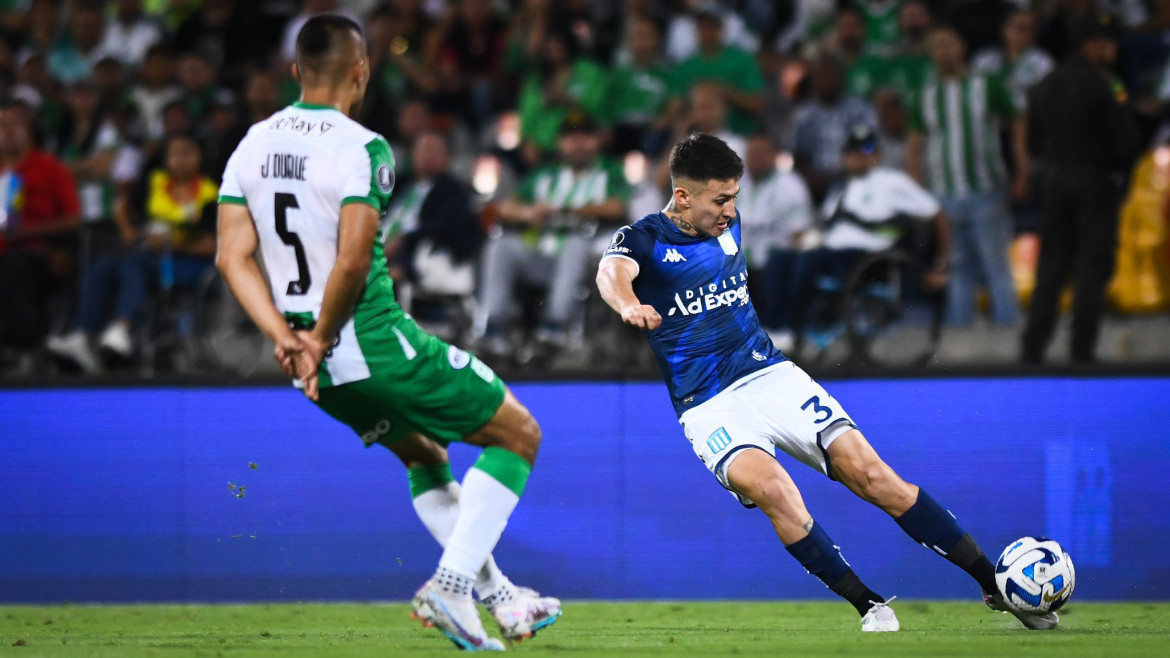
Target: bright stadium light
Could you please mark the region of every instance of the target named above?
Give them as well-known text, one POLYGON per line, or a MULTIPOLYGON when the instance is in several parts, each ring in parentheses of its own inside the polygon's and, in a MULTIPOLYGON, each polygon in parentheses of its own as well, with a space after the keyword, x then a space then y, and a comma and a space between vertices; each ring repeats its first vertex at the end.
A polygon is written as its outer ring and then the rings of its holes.
POLYGON ((628 183, 633 186, 638 185, 646 178, 647 162, 645 155, 640 151, 635 150, 627 153, 624 159, 623 164, 624 176, 628 183))
POLYGON ((473 187, 477 193, 487 197, 492 196, 498 188, 500 176, 500 162, 494 155, 481 155, 475 162, 472 178, 473 187))

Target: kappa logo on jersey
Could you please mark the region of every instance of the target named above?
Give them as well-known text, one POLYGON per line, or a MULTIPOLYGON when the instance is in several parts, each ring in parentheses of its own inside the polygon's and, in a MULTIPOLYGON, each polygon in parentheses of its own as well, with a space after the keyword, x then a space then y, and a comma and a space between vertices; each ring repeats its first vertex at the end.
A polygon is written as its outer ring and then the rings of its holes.
POLYGON ((675 249, 672 248, 667 250, 662 261, 672 263, 685 262, 688 260, 675 249))
POLYGON ((383 163, 378 168, 376 172, 377 183, 381 191, 386 194, 390 193, 394 185, 395 179, 392 167, 389 164, 383 163))
POLYGON ((685 316, 698 314, 725 306, 744 305, 750 303, 746 284, 747 272, 725 279, 719 283, 712 283, 694 290, 688 290, 681 294, 674 293, 675 306, 670 309, 667 315, 674 316, 677 312, 685 316))

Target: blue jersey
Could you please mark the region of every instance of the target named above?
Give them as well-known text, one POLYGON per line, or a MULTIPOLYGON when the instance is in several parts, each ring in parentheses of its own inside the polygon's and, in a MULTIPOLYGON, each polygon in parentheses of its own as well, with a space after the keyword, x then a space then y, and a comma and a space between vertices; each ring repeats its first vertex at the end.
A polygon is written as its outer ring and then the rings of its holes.
POLYGON ((632 286, 641 303, 653 306, 663 318, 661 326, 647 335, 679 416, 753 372, 787 360, 763 330, 747 292, 747 263, 740 247, 741 224, 738 212, 735 219, 719 238, 690 236, 680 231, 663 212, 647 216, 617 232, 603 257, 629 258, 640 267, 632 286))

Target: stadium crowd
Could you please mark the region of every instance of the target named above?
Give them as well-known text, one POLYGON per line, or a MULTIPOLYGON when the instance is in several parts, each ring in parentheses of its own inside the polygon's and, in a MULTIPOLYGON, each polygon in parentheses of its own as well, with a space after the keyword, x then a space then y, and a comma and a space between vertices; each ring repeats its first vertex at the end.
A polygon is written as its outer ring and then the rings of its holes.
MULTIPOLYGON (((310 15, 337 11, 359 20, 366 30, 372 75, 359 120, 389 139, 396 159, 396 186, 387 235, 387 257, 404 304, 418 315, 459 316, 476 349, 498 357, 531 348, 556 354, 590 333, 584 310, 592 302, 591 271, 616 228, 662 208, 670 193, 665 157, 674 141, 693 130, 717 134, 744 158, 747 167, 738 199, 760 316, 782 349, 793 340, 792 301, 804 251, 825 249, 845 181, 873 168, 903 171, 936 200, 949 227, 950 248, 931 262, 947 286, 948 324, 1023 328, 1030 311, 1038 318, 1021 358, 1041 362, 1065 281, 1076 281, 1073 359, 1090 362, 1105 295, 1122 312, 1159 312, 1170 306, 1165 211, 1170 184, 1170 25, 1169 0, 952 0, 722 0, 0 0, 0 373, 35 373, 65 361, 88 373, 135 360, 153 336, 144 326, 160 296, 212 281, 217 185, 230 154, 251 125, 297 99, 291 63, 295 35, 310 15), (1059 164, 1102 183, 1098 194, 1047 220, 1043 209, 1071 183, 1049 180, 1059 164), (1083 63, 1093 80, 1029 113, 1049 74, 1068 62, 1083 63), (1052 135, 1068 108, 1094 104, 1112 121, 1052 135), (1104 138, 1115 148, 1088 165, 1052 146, 1104 138), (847 167, 852 155, 873 160, 859 169, 847 167)), ((860 237, 836 247, 880 248, 860 237)))

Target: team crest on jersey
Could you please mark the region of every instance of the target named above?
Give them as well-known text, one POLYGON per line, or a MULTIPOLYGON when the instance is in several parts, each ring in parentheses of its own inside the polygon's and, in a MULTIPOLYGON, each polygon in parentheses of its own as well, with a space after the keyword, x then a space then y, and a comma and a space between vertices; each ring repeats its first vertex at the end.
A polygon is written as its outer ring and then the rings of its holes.
MULTIPOLYGON (((609 255, 615 254, 619 255, 628 254, 632 251, 627 247, 621 246, 626 236, 621 230, 615 233, 611 242, 605 253, 609 255)), ((623 227, 624 229, 629 227, 623 227)))
POLYGON ((471 355, 467 352, 451 344, 448 349, 448 357, 449 363, 452 368, 457 370, 465 368, 471 362, 471 355))
POLYGON ((394 173, 392 167, 388 164, 383 163, 379 166, 376 172, 377 183, 381 192, 386 194, 390 193, 394 185, 394 173))

